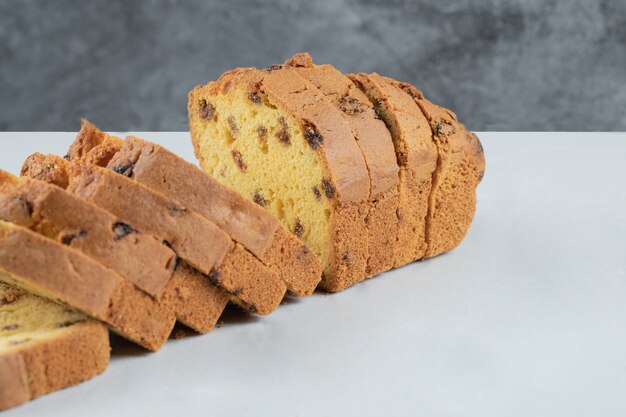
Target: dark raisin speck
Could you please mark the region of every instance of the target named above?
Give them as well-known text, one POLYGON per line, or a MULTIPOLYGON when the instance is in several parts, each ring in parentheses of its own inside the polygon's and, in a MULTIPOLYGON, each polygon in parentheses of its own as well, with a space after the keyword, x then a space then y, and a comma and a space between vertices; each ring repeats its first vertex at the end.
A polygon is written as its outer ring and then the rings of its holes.
POLYGON ((264 126, 261 125, 256 128, 258 138, 261 142, 265 142, 267 141, 268 133, 268 129, 264 126))
POLYGON ((345 113, 349 115, 353 115, 364 112, 367 107, 357 99, 353 97, 346 94, 339 99, 338 103, 341 110, 345 113))
POLYGON ((68 161, 71 161, 72 159, 71 155, 67 154, 63 156, 64 159, 68 161))
POLYGON ((248 99, 252 102, 256 104, 261 104, 262 101, 260 96, 257 92, 253 91, 248 94, 248 99))
POLYGON ((0 306, 7 305, 11 304, 17 301, 21 296, 22 295, 12 292, 7 293, 3 298, 0 298, 0 306))
POLYGON ((311 148, 315 150, 323 143, 324 139, 322 135, 312 126, 308 125, 304 130, 304 136, 311 148))
POLYGON ((220 274, 219 270, 214 269, 210 271, 210 272, 207 276, 210 281, 215 285, 219 285, 220 281, 220 274))
POLYGON ((216 116, 215 107, 210 103, 203 99, 199 101, 199 114, 201 119, 204 120, 216 120, 216 116))
POLYGON ((327 198, 331 199, 334 197, 335 193, 335 189, 333 185, 329 179, 324 178, 323 180, 322 178, 322 186, 324 190, 324 192, 327 198))
POLYGON ((261 191, 260 190, 256 190, 253 196, 253 201, 257 204, 262 207, 265 207, 267 203, 261 191))
POLYGON ((115 240, 118 241, 131 234, 135 232, 135 230, 129 225, 125 223, 121 222, 117 222, 113 225, 112 230, 115 234, 116 235, 115 240))
POLYGON ((236 164, 240 171, 244 172, 247 170, 247 166, 244 161, 242 155, 239 151, 235 150, 231 150, 231 155, 236 164))
POLYGON ((304 227, 301 223, 300 219, 298 218, 297 217, 295 222, 294 229, 294 233, 296 236, 301 237, 304 231, 304 227))
POLYGON ((19 325, 17 324, 10 324, 12 325, 7 325, 1 328, 3 329, 0 330, 5 331, 10 331, 15 330, 19 328, 19 325))
POLYGON ((291 138, 289 134, 289 126, 286 120, 282 115, 278 119, 279 125, 280 123, 281 128, 276 134, 276 136, 281 143, 287 146, 291 144, 291 138))
POLYGON ((61 243, 68 246, 77 238, 82 238, 88 235, 86 231, 81 231, 77 233, 67 234, 66 234, 61 237, 61 243))
POLYGON ((11 342, 10 341, 10 345, 17 346, 15 345, 20 345, 28 342, 32 340, 33 339, 27 338, 25 339, 16 340, 11 342))
POLYGON ((130 178, 133 174, 134 164, 132 163, 128 163, 124 164, 120 164, 112 168, 113 171, 117 173, 125 176, 130 178))
POLYGON ((317 201, 321 200, 322 194, 321 196, 321 192, 318 186, 313 186, 315 187, 312 187, 313 192, 315 196, 317 201))

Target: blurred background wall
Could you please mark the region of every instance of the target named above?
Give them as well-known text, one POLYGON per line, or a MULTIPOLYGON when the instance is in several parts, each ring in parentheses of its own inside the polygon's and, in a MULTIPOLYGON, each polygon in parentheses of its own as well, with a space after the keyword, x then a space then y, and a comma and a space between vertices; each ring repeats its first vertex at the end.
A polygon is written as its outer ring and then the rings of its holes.
POLYGON ((415 0, 345 0, 297 1, 280 0, 144 1, 0 0, 0 130, 77 130, 80 117, 86 117, 105 130, 186 130, 186 94, 192 87, 218 77, 223 72, 237 66, 266 66, 283 61, 297 51, 310 51, 317 63, 331 63, 346 72, 377 72, 414 83, 431 99, 453 109, 472 130, 626 130, 626 0, 415 0))

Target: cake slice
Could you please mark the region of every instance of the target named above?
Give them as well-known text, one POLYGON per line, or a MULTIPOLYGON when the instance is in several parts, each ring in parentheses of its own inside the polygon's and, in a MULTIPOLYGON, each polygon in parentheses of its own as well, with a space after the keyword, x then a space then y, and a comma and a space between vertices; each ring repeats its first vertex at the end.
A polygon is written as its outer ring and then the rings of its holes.
POLYGON ((226 73, 217 81, 197 87, 190 92, 188 107, 191 133, 196 155, 204 171, 221 183, 263 206, 304 242, 322 260, 324 271, 321 286, 328 291, 339 291, 364 279, 369 253, 365 219, 370 210, 369 196, 370 184, 366 163, 349 125, 342 114, 319 90, 290 67, 273 66, 263 70, 241 68, 226 73))
POLYGON ((104 371, 108 367, 110 353, 109 336, 106 326, 73 310, 47 300, 0 283, 0 410, 13 407, 40 396, 87 380, 104 371))
POLYGON ((250 312, 269 315, 280 303, 286 291, 285 285, 276 274, 272 272, 210 221, 176 202, 120 174, 98 166, 71 162, 58 157, 34 154, 25 162, 22 174, 45 180, 60 179, 57 184, 68 182, 68 191, 103 208, 144 233, 157 237, 171 247, 180 258, 204 274, 214 284, 231 294, 234 301, 250 312))
POLYGON ((126 224, 110 213, 54 185, 26 177, 19 178, 0 170, 0 218, 28 228, 78 250, 112 270, 158 300, 162 306, 174 312, 179 321, 198 332, 205 333, 212 330, 229 300, 228 294, 214 286, 203 276, 181 263, 174 269, 177 262, 176 255, 158 239, 135 231, 132 225, 126 224))
POLYGON ((366 218, 366 224, 368 231, 368 245, 369 251, 367 263, 366 276, 372 276, 390 269, 394 266, 393 256, 389 256, 390 250, 400 250, 395 247, 397 234, 398 185, 399 181, 398 175, 399 169, 391 136, 385 124, 379 119, 367 97, 357 88, 351 80, 331 65, 315 65, 309 53, 300 53, 288 60, 285 65, 295 68, 298 74, 317 87, 342 113, 350 127, 366 163, 370 180, 370 191, 369 195, 370 209, 366 218))
POLYGON ((428 208, 428 201, 432 183, 432 178, 437 165, 437 151, 431 137, 431 131, 427 120, 413 102, 401 89, 389 84, 378 74, 352 74, 348 76, 367 96, 391 133, 400 171, 398 219, 398 231, 394 254, 394 265, 400 266, 424 257, 427 248, 426 237, 426 219, 428 208))
POLYGON ((0 218, 26 227, 82 252, 118 273, 152 296, 159 297, 163 292, 172 274, 176 261, 175 254, 155 238, 139 233, 125 233, 132 228, 108 212, 56 186, 26 177, 18 178, 0 169, 0 218))
POLYGON ((303 296, 311 294, 321 279, 322 265, 315 255, 272 216, 256 204, 222 185, 195 166, 159 145, 130 136, 124 141, 102 132, 91 124, 83 120, 80 133, 70 148, 67 159, 85 161, 117 171, 130 167, 124 170, 128 177, 152 189, 161 193, 212 221, 266 265, 280 276, 291 294, 303 296))
POLYGON ((36 295, 56 301, 78 310, 87 315, 108 324, 111 329, 122 336, 150 350, 158 350, 167 339, 174 325, 175 317, 169 310, 163 308, 150 296, 112 271, 77 251, 27 229, 4 221, 0 221, 0 280, 36 295))
POLYGON ((424 257, 432 257, 448 251, 459 245, 466 235, 475 214, 476 202, 476 189, 484 174, 485 160, 482 146, 476 135, 468 131, 463 124, 458 121, 456 114, 427 100, 421 92, 411 84, 385 78, 388 84, 399 87, 415 102, 428 121, 431 129, 432 138, 438 153, 438 165, 433 177, 432 188, 429 199, 429 209, 426 224, 427 250, 424 257))

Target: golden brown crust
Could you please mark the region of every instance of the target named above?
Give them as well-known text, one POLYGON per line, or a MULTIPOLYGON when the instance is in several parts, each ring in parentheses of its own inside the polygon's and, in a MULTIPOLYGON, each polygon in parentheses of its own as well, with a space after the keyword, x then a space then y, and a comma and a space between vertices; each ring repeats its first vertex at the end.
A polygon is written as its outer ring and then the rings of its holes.
POLYGON ((289 233, 276 219, 263 209, 234 191, 229 189, 210 177, 198 168, 160 146, 134 137, 128 137, 123 147, 108 164, 108 169, 114 169, 119 166, 132 165, 130 177, 140 183, 163 194, 212 221, 279 275, 291 293, 297 295, 308 295, 312 293, 321 279, 322 266, 318 259, 294 236, 289 233))
POLYGON ((43 297, 58 301, 77 309, 90 316, 106 323, 116 332, 150 350, 156 350, 167 340, 175 321, 174 315, 168 310, 159 305, 154 299, 112 271, 104 267, 77 251, 59 244, 27 229, 4 222, 0 222, 0 276, 3 281, 43 297))
POLYGON ((433 173, 436 169, 437 151, 431 139, 431 133, 427 120, 411 100, 401 89, 387 83, 384 78, 377 74, 353 74, 349 76, 368 96, 378 109, 392 133, 398 162, 400 169, 400 199, 398 211, 398 231, 394 251, 395 266, 400 266, 423 257, 426 251, 426 218, 433 173))
POLYGON ((0 218, 31 229, 63 244, 79 250, 127 279, 149 294, 156 297, 160 296, 172 274, 176 259, 175 254, 154 237, 138 233, 122 233, 124 226, 114 215, 56 186, 25 177, 18 178, 0 169, 0 218))
POLYGON ((394 266, 393 259, 388 253, 389 247, 396 240, 397 228, 397 218, 399 171, 391 135, 383 122, 379 120, 367 96, 357 88, 351 80, 330 65, 314 65, 309 54, 304 53, 296 55, 286 62, 286 66, 294 67, 299 74, 318 88, 343 114, 350 127, 366 163, 370 179, 370 194, 369 198, 371 206, 366 221, 369 234, 369 255, 366 275, 372 276, 389 269, 394 266))
POLYGON ((388 83, 398 86, 414 101, 430 123, 432 138, 438 150, 438 162, 429 199, 429 210, 427 218, 426 232, 428 247, 425 257, 432 257, 448 251, 459 245, 465 236, 474 217, 476 205, 476 189, 484 174, 485 162, 482 146, 475 134, 468 132, 463 124, 458 121, 454 113, 427 100, 420 91, 410 84, 387 79, 388 83))
MULTIPOLYGON (((267 98, 270 103, 312 126, 326 140, 317 148, 327 169, 333 189, 334 209, 331 213, 333 235, 332 240, 331 258, 326 268, 320 286, 329 291, 338 291, 365 279, 368 254, 368 239, 365 218, 369 210, 369 178, 364 159, 348 125, 340 112, 330 103, 324 99, 323 95, 317 88, 300 76, 294 68, 280 68, 263 71, 252 68, 241 68, 225 73, 218 81, 196 88, 189 93, 189 111, 191 123, 197 113, 199 101, 204 97, 210 97, 229 90, 232 86, 240 84, 245 85, 267 98)), ((199 152, 199 138, 192 128, 192 138, 197 156, 201 159, 199 152)))
POLYGON ((0 410, 13 407, 50 392, 80 383, 104 371, 108 366, 110 354, 108 331, 104 325, 95 321, 88 321, 75 325, 63 332, 58 336, 47 340, 30 343, 23 348, 10 351, 0 355, 0 410))

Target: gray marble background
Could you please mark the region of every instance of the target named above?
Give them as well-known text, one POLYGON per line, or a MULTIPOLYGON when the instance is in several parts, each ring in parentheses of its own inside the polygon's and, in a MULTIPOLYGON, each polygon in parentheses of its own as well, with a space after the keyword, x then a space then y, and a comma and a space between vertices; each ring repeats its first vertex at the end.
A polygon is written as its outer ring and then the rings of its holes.
POLYGON ((218 77, 223 72, 237 66, 265 66, 283 61, 297 51, 310 51, 317 63, 331 63, 344 71, 377 72, 414 83, 436 102, 451 107, 472 130, 570 130, 595 131, 626 130, 626 0, 493 0, 473 1, 415 0, 331 0, 294 2, 286 0, 181 1, 169 0, 138 1, 0 0, 0 130, 77 130, 80 117, 86 117, 106 130, 186 130, 186 92, 194 86, 218 77))

